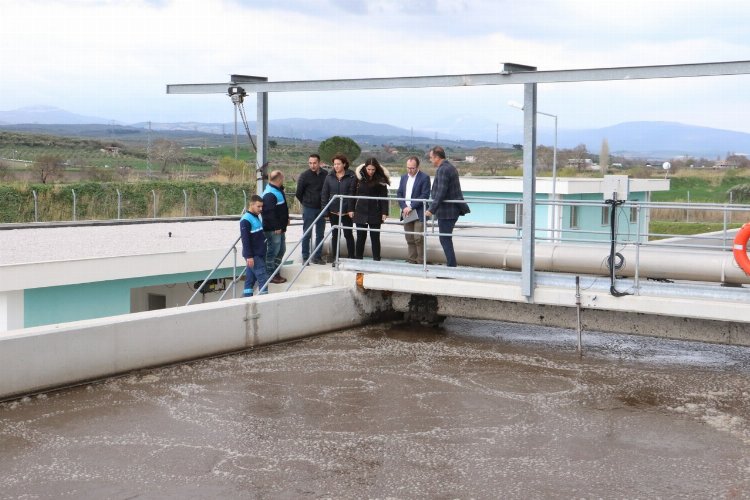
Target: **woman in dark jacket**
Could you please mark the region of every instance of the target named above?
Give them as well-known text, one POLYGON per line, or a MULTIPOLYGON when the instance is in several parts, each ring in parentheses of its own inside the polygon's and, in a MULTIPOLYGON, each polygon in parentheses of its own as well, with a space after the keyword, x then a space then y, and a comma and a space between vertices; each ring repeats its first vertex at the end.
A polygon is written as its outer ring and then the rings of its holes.
MULTIPOLYGON (((356 191, 356 179, 354 175, 349 169, 349 161, 344 154, 336 154, 332 160, 333 169, 325 179, 321 193, 321 207, 325 207, 328 202, 336 195, 354 196, 356 191)), ((347 258, 355 258, 355 244, 352 229, 353 204, 354 200, 350 198, 342 199, 336 199, 328 209, 328 215, 332 227, 339 225, 344 226, 343 232, 346 242, 347 258)), ((332 257, 335 258, 338 245, 338 239, 339 229, 334 229, 331 234, 332 250, 332 257)))
POLYGON ((357 168, 356 174, 357 180, 357 196, 376 197, 382 199, 357 199, 354 211, 354 221, 357 227, 356 258, 362 260, 368 233, 370 234, 373 261, 380 261, 380 226, 387 218, 389 209, 387 197, 388 197, 389 176, 387 171, 381 166, 376 158, 368 158, 364 164, 357 168), (370 232, 368 228, 375 230, 370 232))

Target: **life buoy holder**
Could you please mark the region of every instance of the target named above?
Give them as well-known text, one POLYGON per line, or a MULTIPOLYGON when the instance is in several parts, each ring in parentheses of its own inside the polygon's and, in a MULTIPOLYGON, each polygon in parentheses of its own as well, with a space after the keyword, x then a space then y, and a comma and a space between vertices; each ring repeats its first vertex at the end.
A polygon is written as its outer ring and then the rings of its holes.
POLYGON ((746 223, 741 228, 736 235, 733 242, 733 252, 734 258, 738 265, 746 274, 750 275, 750 259, 747 253, 747 245, 750 238, 750 223, 746 223))

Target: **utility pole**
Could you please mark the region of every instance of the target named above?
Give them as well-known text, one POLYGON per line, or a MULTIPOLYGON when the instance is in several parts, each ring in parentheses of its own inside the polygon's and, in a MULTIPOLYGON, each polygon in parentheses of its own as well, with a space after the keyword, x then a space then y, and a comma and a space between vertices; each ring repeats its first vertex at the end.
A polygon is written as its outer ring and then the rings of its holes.
POLYGON ((147 175, 150 179, 151 175, 151 121, 148 122, 147 143, 147 159, 146 157, 147 163, 146 162, 147 169, 147 175))

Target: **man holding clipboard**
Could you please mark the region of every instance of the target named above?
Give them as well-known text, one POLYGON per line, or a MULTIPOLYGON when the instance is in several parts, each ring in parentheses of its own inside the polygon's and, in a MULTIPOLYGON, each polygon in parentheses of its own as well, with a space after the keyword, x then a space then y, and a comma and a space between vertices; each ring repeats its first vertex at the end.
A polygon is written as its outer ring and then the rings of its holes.
POLYGON ((419 169, 420 161, 417 156, 411 156, 406 161, 407 173, 401 177, 396 197, 405 199, 398 199, 401 210, 401 218, 404 223, 405 237, 408 249, 407 263, 415 264, 424 262, 424 246, 423 242, 424 220, 424 202, 419 200, 429 199, 431 186, 430 177, 419 169))

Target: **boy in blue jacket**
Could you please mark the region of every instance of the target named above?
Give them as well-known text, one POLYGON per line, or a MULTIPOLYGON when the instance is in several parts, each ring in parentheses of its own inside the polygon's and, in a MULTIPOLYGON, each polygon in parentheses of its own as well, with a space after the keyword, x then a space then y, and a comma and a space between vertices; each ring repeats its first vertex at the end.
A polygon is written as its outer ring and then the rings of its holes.
POLYGON ((242 244, 242 253, 247 265, 245 276, 244 297, 249 297, 253 295, 253 287, 257 281, 260 295, 268 293, 267 287, 268 275, 266 269, 266 242, 261 215, 264 200, 258 195, 252 195, 246 212, 240 220, 240 228, 242 244))

